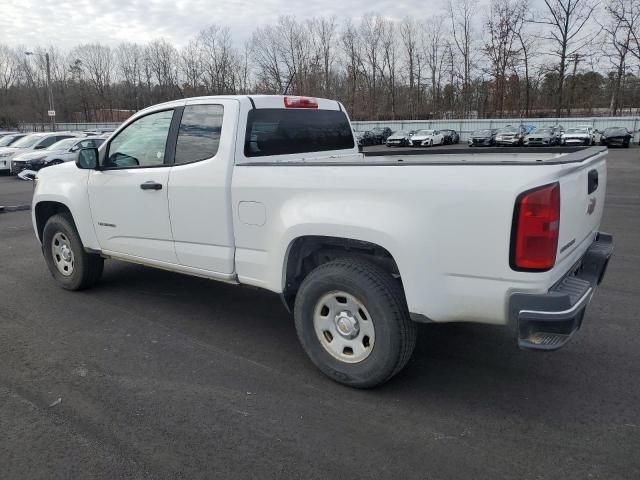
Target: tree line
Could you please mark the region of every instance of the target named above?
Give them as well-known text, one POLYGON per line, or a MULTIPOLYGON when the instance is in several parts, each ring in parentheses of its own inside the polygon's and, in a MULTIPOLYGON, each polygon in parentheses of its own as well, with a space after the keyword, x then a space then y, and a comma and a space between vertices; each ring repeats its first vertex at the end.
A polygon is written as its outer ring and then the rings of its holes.
POLYGON ((475 0, 449 0, 437 15, 422 20, 411 16, 397 21, 371 13, 356 20, 322 17, 306 20, 282 15, 275 24, 255 28, 250 39, 239 45, 228 28, 214 24, 197 33, 187 44, 179 48, 162 38, 143 44, 125 42, 115 46, 97 43, 82 44, 65 51, 54 45, 29 49, 34 53, 26 56, 27 47, 0 45, 0 125, 11 126, 21 122, 47 121, 48 100, 45 54, 49 54, 52 88, 58 121, 116 121, 146 106, 167 100, 200 95, 259 93, 288 93, 340 99, 355 120, 454 118, 494 118, 516 116, 615 115, 635 113, 640 104, 640 0, 606 0, 605 4, 590 0, 545 0, 541 9, 533 10, 527 0, 491 0, 484 5, 475 0))

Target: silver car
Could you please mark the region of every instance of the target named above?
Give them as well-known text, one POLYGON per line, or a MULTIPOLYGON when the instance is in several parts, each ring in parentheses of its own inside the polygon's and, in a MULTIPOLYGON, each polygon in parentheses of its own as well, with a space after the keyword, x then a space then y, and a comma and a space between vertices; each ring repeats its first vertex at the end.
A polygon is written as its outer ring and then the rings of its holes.
POLYGON ((37 171, 42 168, 58 164, 69 161, 75 161, 77 153, 81 148, 98 147, 105 141, 105 138, 97 137, 75 138, 68 138, 57 142, 45 149, 18 154, 12 159, 11 166, 12 173, 18 173, 23 170, 28 170, 37 171))

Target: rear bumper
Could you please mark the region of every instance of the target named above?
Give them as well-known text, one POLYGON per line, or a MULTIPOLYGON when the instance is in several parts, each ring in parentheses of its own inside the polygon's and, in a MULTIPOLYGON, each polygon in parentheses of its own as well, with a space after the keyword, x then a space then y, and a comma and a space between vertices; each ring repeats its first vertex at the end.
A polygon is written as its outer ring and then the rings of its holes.
POLYGON ((547 293, 539 294, 514 293, 510 299, 510 319, 517 329, 518 346, 524 349, 547 350, 555 350, 564 346, 581 326, 585 311, 597 286, 601 283, 613 251, 613 236, 603 233, 599 233, 580 261, 557 283, 547 293))

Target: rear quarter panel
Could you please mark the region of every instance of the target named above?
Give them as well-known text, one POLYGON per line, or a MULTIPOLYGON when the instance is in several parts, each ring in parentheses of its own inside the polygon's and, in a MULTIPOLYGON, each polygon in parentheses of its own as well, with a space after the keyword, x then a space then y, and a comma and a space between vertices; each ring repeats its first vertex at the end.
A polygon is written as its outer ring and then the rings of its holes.
POLYGON ((510 238, 515 198, 523 191, 558 180, 562 175, 563 165, 476 165, 316 166, 310 164, 302 166, 236 166, 233 177, 232 198, 236 247, 236 268, 240 281, 278 292, 282 292, 287 252, 292 242, 302 235, 320 235, 348 238, 376 243, 389 251, 399 267, 410 311, 422 314, 434 321, 472 321, 486 323, 506 323, 508 294, 515 291, 541 292, 547 290, 581 254, 578 247, 568 253, 554 270, 540 273, 514 272, 509 265, 510 238), (245 201, 264 204, 265 222, 261 226, 245 224, 238 216, 238 204, 245 201))

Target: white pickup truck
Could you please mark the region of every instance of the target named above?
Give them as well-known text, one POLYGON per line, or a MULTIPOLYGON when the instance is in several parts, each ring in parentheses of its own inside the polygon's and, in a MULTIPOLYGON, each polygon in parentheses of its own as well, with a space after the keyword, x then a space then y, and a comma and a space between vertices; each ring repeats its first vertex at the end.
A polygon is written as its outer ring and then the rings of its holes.
POLYGON ((459 150, 368 155, 359 152, 346 111, 338 101, 302 97, 257 95, 191 98, 153 106, 134 115, 98 149, 81 149, 77 161, 39 171, 34 190, 32 218, 48 266, 54 278, 66 289, 77 290, 93 286, 101 276, 104 258, 112 258, 231 283, 256 286, 279 294, 294 317, 299 338, 311 361, 333 380, 357 387, 372 387, 388 380, 406 365, 416 342, 416 322, 473 322, 504 325, 514 331, 514 343, 525 349, 552 350, 563 346, 580 326, 586 308, 605 271, 613 247, 611 236, 599 232, 605 197, 607 149, 602 147, 539 152, 523 149, 516 153, 471 153, 459 150))

